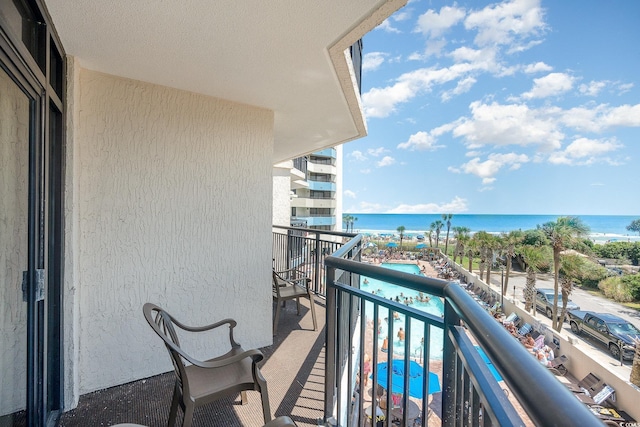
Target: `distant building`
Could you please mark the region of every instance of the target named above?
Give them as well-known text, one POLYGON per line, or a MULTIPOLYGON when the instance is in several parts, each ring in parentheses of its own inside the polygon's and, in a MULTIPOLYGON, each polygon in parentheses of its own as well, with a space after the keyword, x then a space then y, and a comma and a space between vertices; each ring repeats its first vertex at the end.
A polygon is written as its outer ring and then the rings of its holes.
POLYGON ((291 225, 300 226, 320 230, 341 231, 342 205, 341 191, 342 187, 342 147, 338 146, 311 153, 306 156, 294 159, 293 164, 294 170, 305 176, 304 185, 299 181, 292 181, 291 218, 291 225))

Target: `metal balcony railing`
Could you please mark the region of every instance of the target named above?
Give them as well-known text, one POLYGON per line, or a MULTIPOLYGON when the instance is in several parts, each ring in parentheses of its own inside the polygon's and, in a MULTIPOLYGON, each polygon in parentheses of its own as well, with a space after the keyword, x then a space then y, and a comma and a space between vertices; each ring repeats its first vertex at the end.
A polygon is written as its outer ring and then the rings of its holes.
POLYGON ((411 414, 411 406, 418 406, 419 413, 413 417, 400 418, 400 426, 428 425, 434 409, 427 393, 423 393, 419 406, 411 398, 411 379, 407 368, 397 391, 390 369, 383 373, 378 367, 380 363, 390 362, 389 355, 407 366, 417 359, 422 365, 422 390, 429 390, 430 373, 435 364, 433 354, 441 352, 441 406, 435 408, 443 426, 486 426, 555 425, 569 426, 602 425, 600 421, 563 385, 456 283, 397 271, 361 262, 362 236, 345 233, 317 233, 313 230, 274 226, 274 265, 278 268, 301 267, 312 279, 313 290, 326 297, 326 346, 324 426, 372 426, 367 414, 376 414, 379 407, 396 408, 380 419, 380 424, 393 427, 391 412, 411 414), (437 316, 360 289, 361 276, 440 298, 443 305, 443 316, 437 316), (397 313, 407 338, 417 326, 425 339, 415 352, 415 345, 407 339, 395 349, 393 339, 389 340, 386 354, 380 352, 380 336, 393 337, 393 320, 382 326, 382 318, 394 319, 397 313), (519 413, 480 355, 478 347, 484 351, 504 381, 509 391, 526 414, 519 413), (371 355, 371 395, 366 404, 359 391, 366 391, 365 352, 371 355), (379 400, 376 386, 382 378, 386 384, 394 384, 393 392, 402 399, 395 403, 391 392, 379 400), (431 338, 442 336, 440 341, 431 338))

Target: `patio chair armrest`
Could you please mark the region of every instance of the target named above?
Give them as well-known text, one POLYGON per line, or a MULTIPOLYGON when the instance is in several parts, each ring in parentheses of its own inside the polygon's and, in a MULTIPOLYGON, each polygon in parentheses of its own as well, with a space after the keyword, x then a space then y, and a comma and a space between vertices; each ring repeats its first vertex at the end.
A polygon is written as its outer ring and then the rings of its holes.
POLYGON ((181 323, 174 319, 172 319, 173 323, 177 326, 186 331, 191 332, 203 332, 211 330, 227 324, 229 325, 229 338, 231 346, 235 347, 240 345, 234 340, 233 335, 233 329, 237 326, 237 322, 233 319, 227 318, 214 323, 209 325, 196 327, 185 325, 181 323))
POLYGON ((303 280, 311 280, 306 276, 305 272, 296 268, 292 268, 288 269, 279 271, 275 271, 280 277, 284 279, 290 281, 303 280), (294 277, 296 278, 291 278, 292 274, 290 273, 295 273, 294 277), (301 277, 295 277, 299 275, 301 277))
POLYGON ((254 349, 250 349, 252 350, 247 350, 233 356, 221 359, 206 361, 196 361, 191 362, 196 365, 203 368, 219 368, 233 364, 238 362, 244 359, 249 357, 253 359, 253 364, 257 364, 265 358, 263 354, 260 350, 254 349))

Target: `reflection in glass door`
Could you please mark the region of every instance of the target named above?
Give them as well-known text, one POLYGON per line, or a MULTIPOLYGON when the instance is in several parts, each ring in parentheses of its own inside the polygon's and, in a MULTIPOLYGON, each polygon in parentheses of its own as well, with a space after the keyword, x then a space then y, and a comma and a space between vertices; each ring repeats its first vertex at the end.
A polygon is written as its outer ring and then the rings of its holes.
POLYGON ((4 70, 0 68, 0 242, 0 346, 0 425, 21 425, 25 415, 27 376, 27 304, 23 299, 23 273, 29 269, 29 145, 30 138, 29 131, 31 123, 30 100, 4 70))

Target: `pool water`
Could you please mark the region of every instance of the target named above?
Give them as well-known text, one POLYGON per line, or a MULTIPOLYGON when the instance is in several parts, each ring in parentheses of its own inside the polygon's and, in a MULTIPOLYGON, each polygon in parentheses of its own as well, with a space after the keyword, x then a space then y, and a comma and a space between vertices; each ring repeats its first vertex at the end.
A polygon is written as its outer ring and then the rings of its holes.
MULTIPOLYGON (((360 284, 362 290, 373 293, 387 299, 393 299, 402 303, 409 302, 409 306, 437 316, 443 316, 444 306, 440 298, 424 293, 421 301, 420 292, 366 277, 362 275, 360 284)), ((415 319, 411 319, 411 336, 406 337, 412 357, 422 357, 422 342, 424 336, 424 323, 415 319)), ((430 327, 430 346, 431 358, 442 359, 443 330, 435 327, 430 327)), ((401 314, 393 321, 393 350, 395 355, 404 355, 404 343, 399 340, 397 336, 399 329, 405 325, 405 316, 401 314)), ((422 274, 418 266, 413 264, 382 263, 382 267, 411 274, 422 274)), ((382 346, 388 326, 386 318, 390 315, 385 307, 379 307, 379 315, 381 331, 378 346, 382 346)), ((366 321, 373 321, 373 304, 367 302, 365 310, 366 321)))

